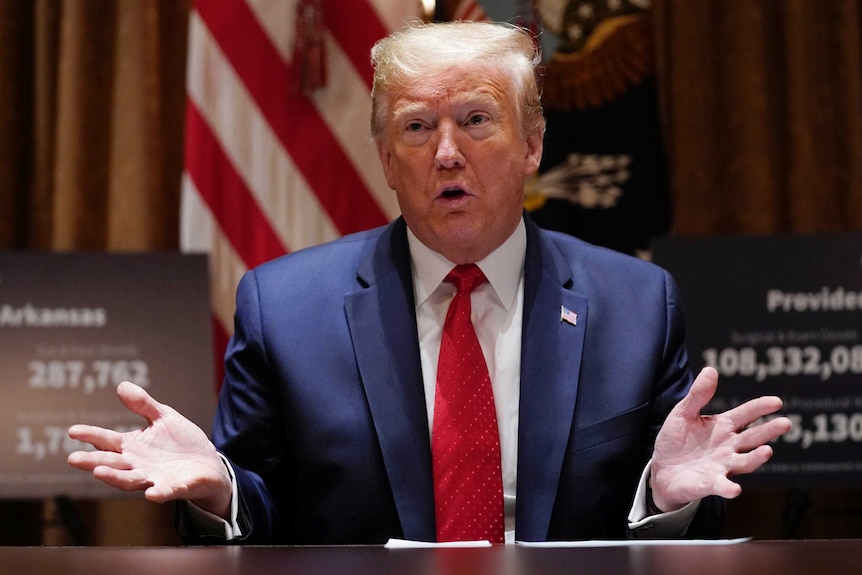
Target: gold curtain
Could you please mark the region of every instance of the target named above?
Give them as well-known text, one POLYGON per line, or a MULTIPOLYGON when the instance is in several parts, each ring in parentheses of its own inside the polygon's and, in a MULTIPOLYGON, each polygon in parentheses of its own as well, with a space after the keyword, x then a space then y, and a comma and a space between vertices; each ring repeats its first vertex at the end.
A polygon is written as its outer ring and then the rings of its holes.
POLYGON ((694 235, 746 233, 764 234, 862 230, 862 49, 860 45, 860 3, 856 0, 653 0, 658 51, 659 78, 670 163, 675 235, 694 235))
MULTIPOLYGON (((189 0, 0 0, 0 249, 89 250, 140 250, 177 248, 179 235, 179 197, 183 152, 184 82, 189 0)), ((173 524, 173 506, 150 503, 138 497, 75 502, 90 544, 178 544, 173 524)), ((0 544, 73 543, 53 501, 0 502, 0 544)))
POLYGON ((182 163, 182 137, 188 0, 0 0, 0 170, 0 248, 29 248, 63 250, 139 250, 178 247, 179 194, 182 163))

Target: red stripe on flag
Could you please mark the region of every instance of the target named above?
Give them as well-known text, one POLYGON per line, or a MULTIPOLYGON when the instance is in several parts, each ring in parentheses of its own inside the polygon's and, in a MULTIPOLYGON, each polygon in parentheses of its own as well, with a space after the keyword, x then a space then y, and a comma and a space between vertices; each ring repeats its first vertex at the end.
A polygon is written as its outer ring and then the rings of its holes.
POLYGON ((235 250, 249 268, 284 254, 288 251, 274 231, 253 196, 192 101, 187 98, 186 115, 186 143, 185 156, 186 168, 199 193, 208 206, 235 250))
POLYGON ((206 0, 196 2, 195 7, 292 159, 318 197, 336 228, 344 234, 385 224, 389 220, 372 195, 313 104, 306 98, 292 89, 291 66, 283 60, 249 7, 242 0, 206 0))
POLYGON ((339 3, 338 10, 343 10, 351 15, 348 19, 331 8, 324 10, 323 17, 325 23, 334 38, 341 46, 355 68, 370 89, 373 81, 373 72, 369 58, 371 49, 375 42, 388 34, 388 30, 379 17, 373 6, 367 0, 351 0, 344 2, 344 7, 339 3))

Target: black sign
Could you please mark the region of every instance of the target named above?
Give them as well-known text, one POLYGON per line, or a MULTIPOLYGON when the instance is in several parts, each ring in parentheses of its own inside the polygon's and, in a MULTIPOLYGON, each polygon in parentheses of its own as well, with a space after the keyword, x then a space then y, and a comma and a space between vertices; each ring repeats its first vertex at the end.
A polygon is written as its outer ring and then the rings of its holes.
POLYGON ((90 474, 68 467, 67 455, 86 446, 67 437, 70 424, 85 423, 123 431, 144 427, 144 420, 125 409, 116 396, 116 386, 127 379, 143 387, 160 402, 170 405, 209 432, 214 409, 213 354, 206 256, 174 253, 137 254, 12 252, 0 254, 0 456, 0 498, 39 498, 63 495, 78 497, 116 497, 124 494, 97 481, 90 474))
POLYGON ((793 422, 792 430, 774 442, 774 457, 756 473, 740 477, 742 483, 802 485, 862 483, 862 250, 862 234, 831 234, 668 240, 655 247, 654 262, 669 270, 679 282, 687 321, 688 347, 693 368, 712 364, 720 374, 718 396, 707 408, 712 412, 723 411, 758 395, 779 395, 784 401, 784 412, 793 422))

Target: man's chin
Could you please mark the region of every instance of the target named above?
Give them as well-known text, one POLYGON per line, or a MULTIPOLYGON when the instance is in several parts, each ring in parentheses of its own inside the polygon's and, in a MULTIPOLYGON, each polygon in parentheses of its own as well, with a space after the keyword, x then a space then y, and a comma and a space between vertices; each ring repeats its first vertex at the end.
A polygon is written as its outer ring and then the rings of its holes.
POLYGON ((483 259, 495 249, 498 245, 492 245, 488 240, 488 236, 479 229, 463 227, 450 227, 438 236, 438 243, 439 249, 434 249, 456 264, 474 263, 483 259))

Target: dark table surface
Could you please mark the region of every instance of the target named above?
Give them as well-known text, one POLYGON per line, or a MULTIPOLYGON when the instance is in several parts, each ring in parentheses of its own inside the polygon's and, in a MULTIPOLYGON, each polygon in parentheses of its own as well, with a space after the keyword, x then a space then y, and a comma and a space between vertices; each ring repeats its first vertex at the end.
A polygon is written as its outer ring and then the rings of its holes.
POLYGON ((750 573, 759 575, 840 574, 862 573, 862 540, 801 540, 797 541, 752 541, 724 546, 706 545, 684 546, 675 545, 621 546, 589 548, 540 548, 515 545, 475 548, 390 549, 377 546, 333 547, 0 547, 0 572, 18 575, 41 574, 88 575, 145 575, 156 574, 207 575, 238 574, 259 575, 271 573, 377 575, 385 574, 442 575, 612 574, 617 575, 731 575, 750 573))

